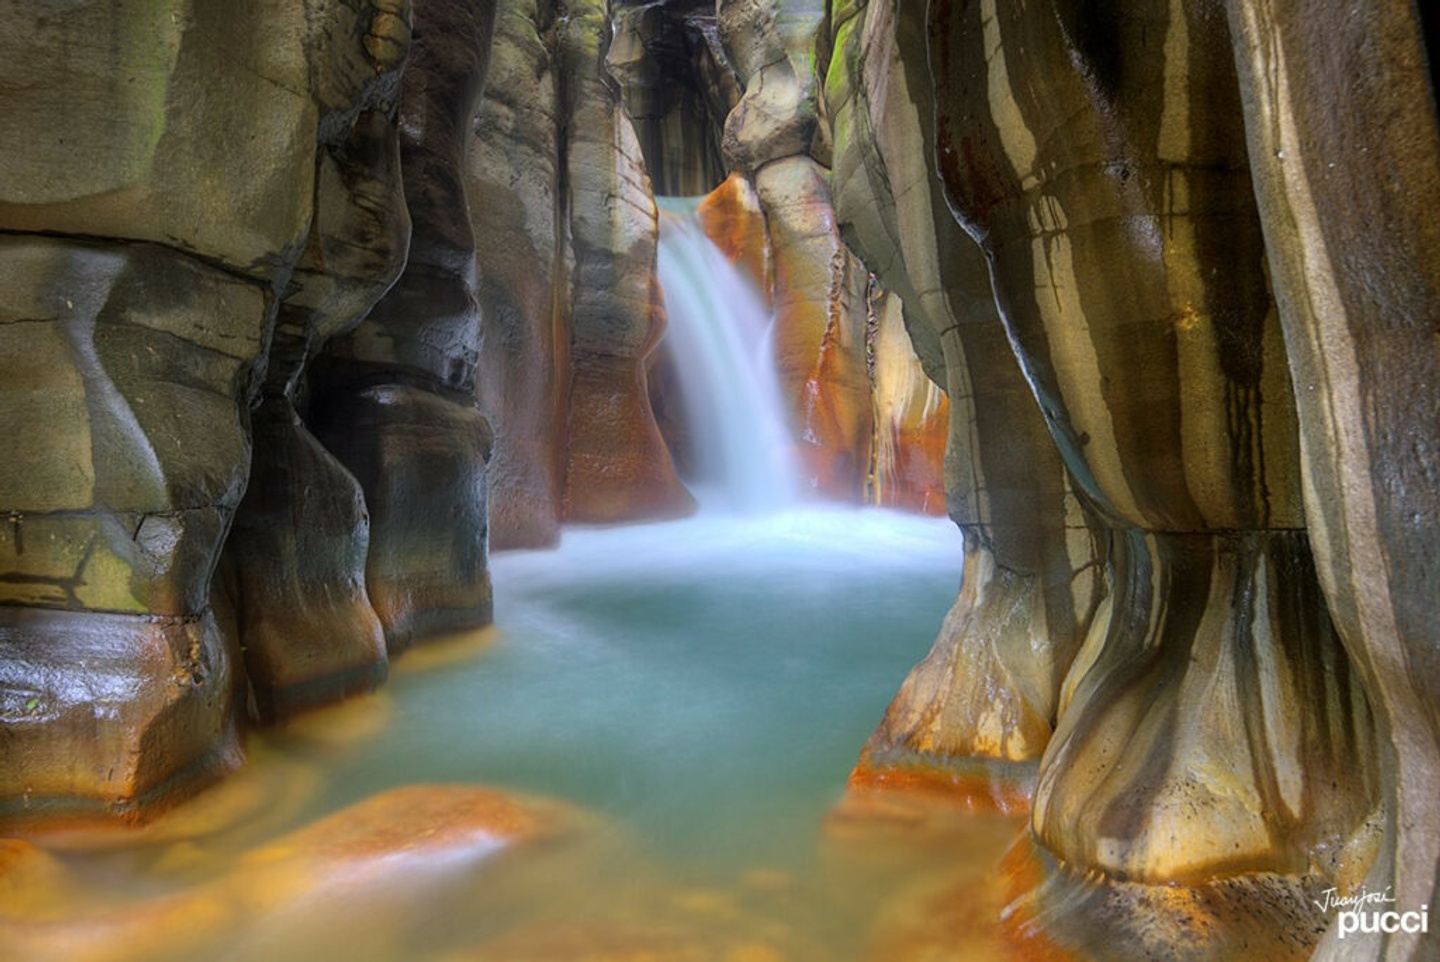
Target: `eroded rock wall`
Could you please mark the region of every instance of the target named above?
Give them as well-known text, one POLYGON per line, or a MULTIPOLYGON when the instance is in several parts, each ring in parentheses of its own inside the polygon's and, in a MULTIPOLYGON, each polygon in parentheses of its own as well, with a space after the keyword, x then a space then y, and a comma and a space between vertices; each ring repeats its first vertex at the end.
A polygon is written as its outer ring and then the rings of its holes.
POLYGON ((554 52, 554 23, 558 13, 555 0, 500 0, 484 99, 475 119, 465 174, 476 250, 481 321, 477 389, 479 402, 497 437, 488 469, 491 549, 546 546, 557 541, 563 516, 569 352, 568 251, 565 213, 560 66, 554 52))
MULTIPOLYGON (((1323 2, 1258 3, 1235 0, 1227 5, 1243 104, 1251 168, 1298 404, 1305 512, 1319 576, 1341 639, 1368 692, 1384 736, 1377 760, 1386 788, 1385 840, 1366 883, 1375 891, 1391 887, 1399 907, 1437 904, 1440 846, 1434 799, 1440 796, 1440 695, 1436 687, 1440 633, 1440 505, 1435 473, 1440 453, 1440 356, 1434 334, 1440 313, 1440 224, 1432 214, 1440 198, 1440 137, 1435 110, 1434 61, 1427 58, 1424 5, 1377 3, 1354 9, 1323 2)), ((1440 958, 1434 935, 1361 933, 1342 941, 1331 932, 1319 958, 1440 958)))
POLYGON ((654 265, 659 223, 653 194, 633 126, 621 101, 619 87, 605 69, 610 30, 603 0, 569 0, 556 41, 564 73, 562 91, 566 112, 566 184, 573 262, 569 282, 571 372, 565 504, 566 518, 583 522, 613 522, 682 515, 693 511, 693 501, 679 480, 650 406, 646 372, 665 323, 654 265))
MULTIPOLYGON (((114 3, 16 10, 2 42, 8 90, 0 120, 9 149, 0 160, 0 256, 8 261, 0 307, 0 416, 14 444, 0 471, 0 500, 6 510, 0 600, 0 685, 3 689, 0 797, 6 814, 124 813, 188 787, 235 763, 233 683, 238 671, 211 609, 211 576, 246 487, 252 452, 249 405, 262 392, 271 340, 279 346, 273 377, 294 373, 307 341, 351 322, 386 282, 402 242, 383 209, 391 190, 384 166, 349 162, 369 149, 385 156, 388 94, 408 43, 403 3, 114 3), (352 229, 373 231, 372 251, 344 253, 327 280, 330 240, 352 229), (371 226, 346 225, 355 193, 372 192, 382 209, 371 226)), ((274 430, 329 464, 289 419, 281 386, 274 430)), ((305 679, 301 669, 260 676, 271 692, 305 679)), ((287 604, 285 573, 253 589, 287 604)), ((335 604, 365 620, 351 584, 335 604)), ((359 632, 360 662, 379 659, 359 632)), ((341 581, 351 543, 341 534, 341 581)))
MULTIPOLYGON (((966 562, 961 593, 928 657, 911 673, 867 747, 856 781, 864 782, 897 765, 974 772, 973 760, 1034 763, 1045 749, 1057 718, 1062 680, 1101 600, 1096 548, 1053 443, 1012 354, 994 302, 983 254, 950 216, 934 166, 933 101, 926 61, 923 7, 873 0, 832 6, 833 53, 826 73, 825 98, 834 133, 834 198, 841 231, 900 306, 901 319, 926 372, 946 392, 949 407, 946 488, 950 515, 966 534, 966 562)), ((990 774, 1021 779, 1026 775, 1003 768, 990 774)))
POLYGON ((657 195, 698 197, 715 189, 728 173, 721 147, 725 119, 741 97, 742 89, 720 42, 714 0, 641 0, 611 5, 613 36, 606 57, 608 70, 621 86, 625 109, 634 126, 657 195))
POLYGON ((365 584, 392 654, 426 635, 489 623, 491 590, 486 559, 486 468, 492 435, 474 400, 480 329, 474 246, 463 174, 471 124, 483 83, 494 23, 495 4, 422 0, 415 4, 415 40, 401 92, 399 156, 412 231, 408 261, 399 279, 355 330, 330 341, 312 369, 310 411, 319 438, 360 483, 372 518, 365 584))
POLYGON ((726 119, 722 148, 729 168, 750 177, 765 215, 773 268, 771 300, 775 310, 775 345, 782 387, 793 401, 792 420, 807 484, 813 492, 842 500, 861 501, 866 490, 874 426, 866 361, 869 271, 842 244, 836 224, 829 180, 829 125, 823 121, 817 55, 825 35, 826 10, 822 0, 722 0, 717 7, 719 34, 745 92, 726 119))

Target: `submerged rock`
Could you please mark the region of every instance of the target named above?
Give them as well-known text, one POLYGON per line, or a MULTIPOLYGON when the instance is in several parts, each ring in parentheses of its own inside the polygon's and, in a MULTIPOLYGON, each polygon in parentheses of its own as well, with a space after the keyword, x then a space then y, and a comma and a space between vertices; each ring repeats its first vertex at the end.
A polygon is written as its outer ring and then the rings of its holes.
POLYGON ((461 896, 477 874, 486 872, 497 853, 574 834, 586 819, 565 805, 541 799, 522 798, 487 788, 415 785, 383 792, 241 854, 220 877, 189 889, 77 912, 74 905, 85 897, 76 880, 57 874, 54 865, 30 847, 0 849, 0 863, 47 893, 44 899, 8 900, 0 910, 0 944, 37 962, 132 962, 232 955, 239 957, 298 958, 341 951, 369 958, 378 946, 392 952, 413 929, 426 903, 461 896))

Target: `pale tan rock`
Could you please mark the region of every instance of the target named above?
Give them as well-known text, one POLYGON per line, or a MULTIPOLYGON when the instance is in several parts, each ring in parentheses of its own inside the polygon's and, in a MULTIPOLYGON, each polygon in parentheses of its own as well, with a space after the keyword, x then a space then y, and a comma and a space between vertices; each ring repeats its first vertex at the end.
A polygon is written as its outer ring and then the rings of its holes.
MULTIPOLYGON (((903 299, 904 328, 923 368, 947 392, 949 429, 946 485, 949 513, 965 532, 966 556, 962 589, 929 655, 912 671, 863 753, 862 767, 878 771, 893 763, 906 771, 933 765, 938 774, 982 760, 1032 763, 1045 750, 1058 713, 1061 681, 1092 620, 1103 588, 1096 570, 1096 550, 1059 458, 1007 341, 991 292, 983 255, 951 217, 934 170, 933 102, 925 59, 923 10, 887 2, 839 6, 831 13, 835 34, 824 94, 834 131, 836 212, 847 241, 876 273, 880 283, 903 299)), ((876 337, 876 388, 883 384, 882 340, 876 337)), ((912 361, 900 369, 918 394, 912 361)))
POLYGON ((1101 21, 1060 0, 1047 4, 932 8, 930 64, 937 82, 938 160, 951 208, 986 250, 1007 332, 1072 478, 1110 532, 1109 603, 1094 625, 1061 693, 1058 727, 1042 761, 1033 817, 1038 837, 1071 865, 1153 882, 1269 871, 1294 874, 1356 829, 1375 804, 1374 730, 1360 685, 1320 604, 1301 521, 1293 404, 1246 162, 1230 42, 1222 21, 1193 8, 1147 3, 1122 20, 1101 21))
POLYGON ((605 67, 606 6, 596 0, 574 0, 565 5, 558 40, 566 114, 566 150, 569 226, 574 261, 569 285, 571 382, 570 386, 565 509, 567 519, 585 522, 606 522, 685 515, 695 504, 679 480, 652 413, 647 387, 647 363, 664 327, 655 270, 657 212, 634 130, 605 67))
MULTIPOLYGON (((1434 47, 1423 44, 1427 7, 1382 2, 1344 10, 1333 4, 1259 3, 1228 3, 1252 172, 1278 306, 1296 391, 1305 476, 1304 504, 1321 584, 1345 648, 1362 679, 1389 746, 1379 752, 1387 815, 1385 840, 1365 885, 1376 891, 1392 886, 1399 910, 1436 904, 1440 840, 1433 800, 1440 796, 1440 716, 1436 685, 1440 545, 1434 472, 1440 419, 1435 388, 1440 367, 1433 325, 1440 314, 1440 228, 1431 212, 1440 200, 1440 127, 1434 114, 1434 47)), ((1331 930, 1316 958, 1423 958, 1434 951, 1434 934, 1352 935, 1343 942, 1331 930)))
POLYGON ((495 453, 488 468, 491 548, 548 546, 558 540, 563 508, 569 343, 568 254, 563 231, 560 76, 548 23, 553 17, 553 0, 506 0, 500 4, 485 93, 475 117, 465 170, 475 249, 481 322, 476 388, 480 407, 495 432, 495 453))

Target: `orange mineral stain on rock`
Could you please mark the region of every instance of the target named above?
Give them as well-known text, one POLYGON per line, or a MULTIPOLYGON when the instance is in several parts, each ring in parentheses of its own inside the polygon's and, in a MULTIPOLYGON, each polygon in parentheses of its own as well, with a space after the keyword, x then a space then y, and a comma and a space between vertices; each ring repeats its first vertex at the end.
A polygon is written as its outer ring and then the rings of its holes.
POLYGON ((1029 813, 1030 795, 1027 784, 984 771, 965 773, 919 764, 886 765, 863 758, 850 775, 846 796, 839 810, 851 807, 876 811, 894 811, 908 799, 940 804, 965 811, 1019 816, 1029 813))
POLYGON ((211 957, 224 945, 246 959, 273 941, 292 948, 297 944, 350 945, 389 939, 413 923, 419 905, 458 884, 486 860, 509 847, 565 835, 579 824, 578 814, 564 804, 475 787, 419 785, 385 791, 239 855, 222 875, 188 888, 125 902, 73 892, 48 857, 23 843, 0 848, 0 876, 49 895, 0 900, 0 943, 20 958, 42 962, 128 962, 211 957))
POLYGON ((701 200, 697 210, 697 217, 703 231, 731 262, 737 265, 755 284, 767 304, 771 302, 773 281, 770 242, 764 213, 754 187, 749 179, 738 173, 732 173, 722 184, 701 200))

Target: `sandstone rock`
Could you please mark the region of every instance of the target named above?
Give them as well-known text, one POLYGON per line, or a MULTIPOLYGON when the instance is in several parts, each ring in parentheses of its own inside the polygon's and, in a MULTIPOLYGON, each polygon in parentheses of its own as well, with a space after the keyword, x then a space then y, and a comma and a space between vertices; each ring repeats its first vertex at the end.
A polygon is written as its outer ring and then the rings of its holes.
MULTIPOLYGON (((0 159, 0 227, 9 283, 0 298, 8 336, 0 350, 0 424, 22 444, 9 472, 0 468, 0 503, 10 516, 5 555, 7 682, 24 695, 9 745, 7 800, 37 788, 59 810, 133 812, 139 799, 157 801, 238 757, 233 740, 231 654, 210 611, 219 547, 245 486, 252 449, 245 409, 259 391, 266 362, 287 396, 311 343, 359 317, 404 259, 404 208, 398 202, 386 114, 408 38, 405 3, 265 2, 234 11, 215 4, 74 4, 16 11, 3 43, 7 87, 15 91, 0 119, 7 142, 27 145, 0 159)), ((292 425, 287 402, 270 424, 292 425)), ((257 571, 249 587, 279 584, 257 571)))
POLYGON ((399 115, 401 168, 412 227, 409 259, 399 279, 357 328, 329 342, 314 366, 311 420, 318 436, 360 484, 373 516, 365 583, 392 654, 422 636, 489 622, 490 589, 485 560, 485 463, 491 432, 473 402, 480 326, 475 284, 474 236, 470 225, 463 172, 472 121, 486 73, 495 5, 426 0, 415 5, 415 41, 402 86, 399 115))
POLYGON ((740 267, 755 284, 756 288, 767 301, 772 296, 773 266, 765 215, 752 182, 742 175, 732 173, 723 183, 708 194, 697 207, 696 216, 701 228, 731 262, 740 267))
POLYGON ((362 491, 354 477, 312 436, 283 397, 265 402, 251 417, 258 445, 246 493, 226 545, 238 586, 234 599, 238 636, 243 646, 245 671, 260 719, 285 718, 300 710, 374 688, 387 677, 388 661, 383 630, 364 585, 371 524, 362 491))
MULTIPOLYGON (((1228 2, 1252 172, 1296 394, 1305 471, 1304 502, 1321 585, 1337 628, 1389 741, 1379 760, 1387 797, 1386 840, 1367 884, 1375 891, 1392 886, 1400 908, 1440 902, 1440 841, 1431 800, 1440 795, 1440 714, 1437 710, 1437 587, 1440 583, 1435 469, 1440 419, 1435 388, 1440 371, 1433 326, 1440 315, 1440 228, 1429 213, 1440 199, 1440 126, 1435 115, 1434 22, 1423 5, 1380 3, 1344 10, 1331 3, 1260 3, 1228 2)), ((1341 943, 1331 931, 1317 958, 1422 958, 1435 947, 1416 934, 1352 935, 1341 943)))
POLYGON ((774 265, 775 348, 782 390, 794 399, 794 422, 809 487, 829 497, 859 501, 869 462, 872 416, 864 351, 868 273, 839 241, 825 170, 809 157, 794 156, 767 165, 756 177, 756 192, 766 213, 774 265))
POLYGON ((362 493, 352 476, 315 439, 293 408, 304 392, 307 365, 330 337, 355 327, 400 274, 408 250, 410 223, 400 178, 397 123, 400 68, 409 52, 409 3, 392 2, 326 9, 331 33, 368 36, 363 49, 339 55, 337 71, 323 91, 312 223, 305 248, 280 306, 260 404, 250 421, 256 442, 249 484, 227 542, 239 639, 253 706, 266 721, 377 686, 386 676, 387 660, 382 627, 370 605, 363 578, 370 529, 362 493))
POLYGON ((744 87, 744 94, 726 119, 722 149, 729 168, 754 176, 768 162, 793 156, 813 154, 822 163, 829 162, 824 150, 815 150, 816 141, 829 135, 821 121, 817 97, 816 44, 826 13, 824 0, 722 0, 716 5, 720 38, 744 87))
POLYGON ((1094 625, 1061 696, 1059 726, 1042 763, 1033 819, 1038 835, 1071 865, 1152 881, 1263 871, 1293 872, 1357 826, 1375 802, 1375 777, 1363 761, 1374 734, 1358 682, 1321 611, 1301 525, 1292 403, 1246 163, 1229 40, 1223 21, 1201 8, 1143 5, 1121 20, 1098 20, 1066 1, 1015 8, 984 2, 932 9, 931 67, 938 84, 938 157, 951 208, 987 251, 1006 330, 1070 473, 1111 532, 1110 603, 1094 625))
POLYGON ((230 666, 214 622, 208 613, 187 618, 88 611, 51 611, 28 607, 0 606, 0 722, 8 733, 0 752, 0 815, 8 819, 49 821, 98 817, 134 818, 173 795, 191 792, 239 763, 231 704, 230 666))
POLYGON ((391 654, 425 637, 489 623, 492 611, 492 594, 487 562, 487 524, 485 470, 492 442, 487 422, 477 410, 417 388, 383 384, 345 397, 345 408, 322 415, 316 424, 321 439, 358 479, 371 513, 371 548, 364 568, 370 599, 382 625, 391 654))
POLYGON ((0 795, 17 812, 43 799, 45 808, 130 811, 140 798, 157 799, 195 774, 237 758, 229 718, 229 668, 209 611, 209 579, 226 525, 243 489, 249 445, 241 415, 265 338, 269 299, 260 288, 163 247, 14 236, 0 239, 6 282, 0 297, 0 414, 12 443, 0 475, 0 497, 9 518, 0 537, 0 617, 4 622, 4 785, 0 795), (91 699, 109 707, 97 713, 91 699))
POLYGON ((726 117, 738 102, 743 91, 720 42, 714 3, 709 0, 634 0, 611 6, 612 39, 606 57, 607 71, 620 83, 625 110, 634 125, 646 167, 659 196, 698 196, 707 193, 726 178, 726 168, 721 152, 721 137, 726 117))
POLYGON ((317 13, 338 5, 322 0, 264 0, 244 7, 179 0, 122 0, 105 4, 28 5, 15 11, 0 52, 11 94, 0 122, 6 143, 27 145, 0 159, 0 228, 162 243, 267 283, 283 278, 304 240, 311 216, 317 126, 320 110, 312 80, 322 47, 342 39, 328 37, 317 13))
MULTIPOLYGON (((1062 679, 1093 618, 1102 588, 1095 570, 1096 550, 1057 453, 1013 356, 992 296, 983 254, 953 221, 934 170, 933 100, 925 57, 925 20, 919 7, 872 1, 833 10, 834 50, 827 72, 825 95, 834 130, 836 211, 845 238, 903 304, 904 325, 922 368, 948 393, 949 423, 946 484, 949 513, 965 532, 966 556, 962 589, 928 657, 913 669, 866 748, 860 769, 912 783, 931 765, 938 779, 982 761, 1034 762, 1048 743, 1057 716, 1062 679)), ((1002 766, 982 768, 985 784, 1001 780, 1011 792, 1029 791, 1031 776, 1002 766)), ((916 377, 908 362, 901 368, 906 379, 916 377)))
POLYGON ((872 331, 870 335, 870 378, 874 432, 869 499, 874 504, 931 514, 946 513, 944 466, 949 420, 949 402, 941 387, 927 378, 905 328, 901 298, 872 286, 872 331))
POLYGON ((570 386, 566 488, 566 518, 582 522, 608 522, 683 515, 693 510, 693 502, 679 480, 652 413, 646 385, 646 365, 664 326, 655 274, 656 208, 634 131, 604 66, 608 32, 604 29, 606 6, 596 0, 576 0, 565 5, 558 42, 564 79, 562 94, 566 107, 566 163, 573 265, 570 284, 572 382, 570 386))
POLYGON ((475 246, 481 323, 477 388, 480 407, 496 433, 495 452, 488 469, 491 549, 547 546, 557 541, 563 508, 568 361, 567 263, 560 182, 562 170, 558 65, 552 51, 554 0, 508 0, 500 4, 485 93, 475 119, 465 172, 475 246))

